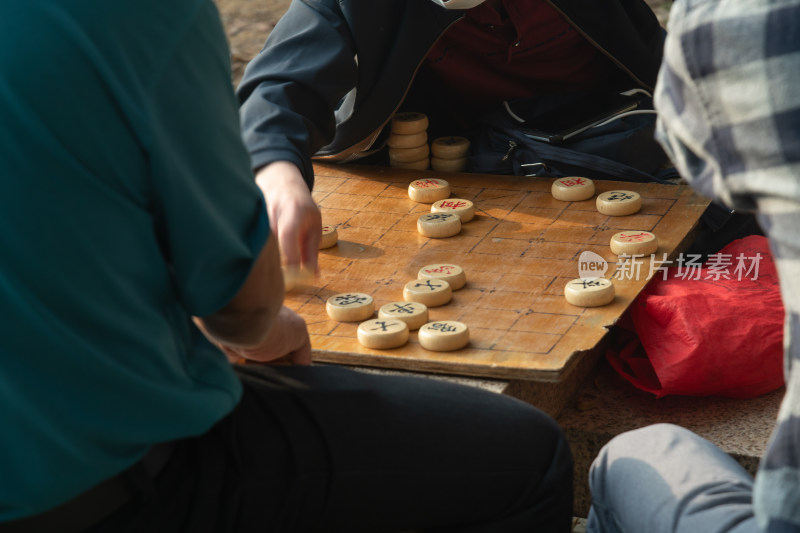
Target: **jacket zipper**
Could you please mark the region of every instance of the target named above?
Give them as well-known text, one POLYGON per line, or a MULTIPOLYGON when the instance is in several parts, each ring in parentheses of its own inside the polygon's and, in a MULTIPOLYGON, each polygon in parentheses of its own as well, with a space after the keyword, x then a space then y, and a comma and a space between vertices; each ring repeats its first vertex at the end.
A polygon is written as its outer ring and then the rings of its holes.
POLYGON ((508 160, 512 153, 517 147, 517 143, 513 140, 509 140, 508 143, 509 148, 508 149, 505 155, 502 157, 501 161, 505 161, 508 160))
POLYGON ((565 20, 588 41, 598 50, 606 56, 624 72, 626 73, 641 86, 646 88, 652 92, 654 88, 643 82, 629 69, 614 57, 612 54, 602 47, 590 37, 577 25, 560 9, 554 4, 552 0, 545 0, 546 2, 563 16, 565 20))

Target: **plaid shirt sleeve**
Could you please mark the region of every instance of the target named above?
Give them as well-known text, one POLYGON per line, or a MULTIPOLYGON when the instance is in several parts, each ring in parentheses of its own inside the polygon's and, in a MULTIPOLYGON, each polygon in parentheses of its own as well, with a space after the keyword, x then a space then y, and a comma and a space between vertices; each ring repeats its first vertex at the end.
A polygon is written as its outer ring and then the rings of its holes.
POLYGON ((756 477, 753 505, 759 526, 766 532, 800 532, 800 342, 800 0, 677 0, 671 11, 663 63, 654 97, 659 116, 656 135, 682 174, 700 192, 739 210, 756 210, 770 240, 780 275, 781 288, 786 310, 786 370, 787 390, 771 440, 756 477))
POLYGON ((800 199, 800 18, 800 1, 742 0, 678 0, 671 11, 664 60, 655 97, 660 117, 658 135, 683 175, 694 182, 701 191, 739 209, 754 209, 754 197, 762 195, 800 199))

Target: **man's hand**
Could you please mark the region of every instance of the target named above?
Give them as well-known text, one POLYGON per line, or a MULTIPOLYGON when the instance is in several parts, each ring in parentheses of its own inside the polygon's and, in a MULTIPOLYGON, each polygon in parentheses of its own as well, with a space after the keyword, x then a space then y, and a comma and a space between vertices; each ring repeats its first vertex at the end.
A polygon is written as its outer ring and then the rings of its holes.
POLYGON ((279 312, 267 336, 257 346, 243 347, 218 344, 231 362, 238 362, 241 358, 258 362, 274 362, 280 359, 295 365, 311 365, 311 347, 309 337, 304 319, 285 305, 279 312))
POLYGON ((285 161, 277 161, 263 167, 256 173, 256 181, 266 198, 271 227, 279 243, 283 264, 303 268, 312 272, 318 272, 317 258, 322 226, 320 210, 315 203, 299 169, 292 163, 285 161))

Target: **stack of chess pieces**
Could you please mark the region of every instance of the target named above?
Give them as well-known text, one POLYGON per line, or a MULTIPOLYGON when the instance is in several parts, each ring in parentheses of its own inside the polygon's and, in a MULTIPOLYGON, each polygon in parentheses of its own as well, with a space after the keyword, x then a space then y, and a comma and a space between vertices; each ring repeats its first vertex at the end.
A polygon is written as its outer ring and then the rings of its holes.
POLYGON ((430 122, 425 114, 416 112, 402 112, 395 115, 391 122, 391 132, 387 141, 389 156, 390 166, 416 170, 426 170, 430 168, 438 172, 462 172, 466 167, 466 158, 470 143, 467 138, 456 136, 439 137, 433 140, 429 146, 427 130, 430 122))

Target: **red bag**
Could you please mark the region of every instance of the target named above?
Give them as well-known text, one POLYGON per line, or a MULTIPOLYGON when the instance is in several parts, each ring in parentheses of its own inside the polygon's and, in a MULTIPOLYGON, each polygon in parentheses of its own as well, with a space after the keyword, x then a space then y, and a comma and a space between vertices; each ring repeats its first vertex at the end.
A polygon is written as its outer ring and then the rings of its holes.
POLYGON ((673 262, 665 281, 659 272, 644 289, 619 325, 616 343, 607 353, 607 359, 618 372, 637 387, 661 397, 671 394, 702 396, 713 395, 740 398, 756 397, 783 386, 783 331, 784 313, 775 266, 766 237, 749 236, 731 243, 717 254, 712 254, 701 268, 688 268, 685 262, 673 262))

